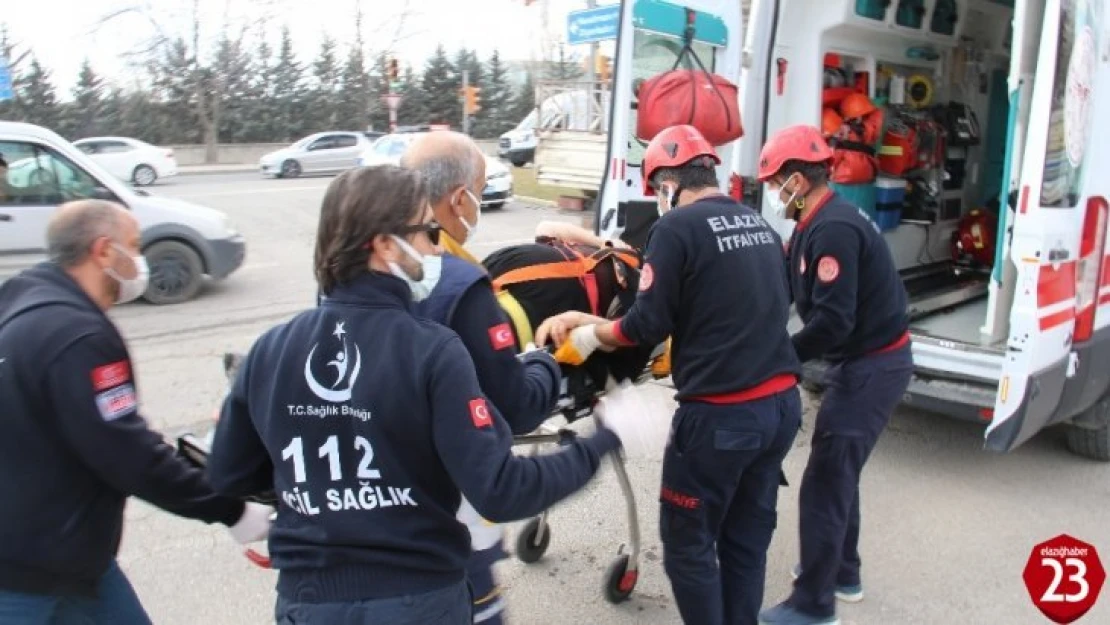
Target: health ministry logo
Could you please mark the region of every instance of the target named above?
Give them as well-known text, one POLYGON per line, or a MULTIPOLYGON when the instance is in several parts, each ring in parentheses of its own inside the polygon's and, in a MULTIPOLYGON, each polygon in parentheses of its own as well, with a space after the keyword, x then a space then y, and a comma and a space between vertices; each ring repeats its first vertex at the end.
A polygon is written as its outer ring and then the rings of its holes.
POLYGON ((337 351, 333 359, 327 363, 328 369, 334 369, 330 374, 334 376, 334 380, 328 387, 318 379, 313 371, 313 358, 316 350, 320 345, 319 341, 314 345, 306 359, 304 373, 305 380, 309 387, 316 396, 323 400, 334 403, 348 402, 353 394, 351 390, 357 379, 361 368, 361 354, 358 346, 354 344, 354 363, 351 367, 351 347, 345 337, 346 333, 344 326, 345 322, 336 322, 335 330, 331 333, 341 344, 342 349, 337 351))

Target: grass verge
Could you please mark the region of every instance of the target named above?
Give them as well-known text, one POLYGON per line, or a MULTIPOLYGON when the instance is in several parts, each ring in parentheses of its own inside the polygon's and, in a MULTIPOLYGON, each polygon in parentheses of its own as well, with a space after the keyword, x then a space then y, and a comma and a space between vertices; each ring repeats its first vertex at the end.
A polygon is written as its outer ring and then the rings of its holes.
POLYGON ((550 201, 556 201, 562 195, 577 197, 583 197, 582 193, 575 189, 540 184, 537 180, 534 168, 526 168, 510 167, 513 180, 513 191, 515 195, 550 201))

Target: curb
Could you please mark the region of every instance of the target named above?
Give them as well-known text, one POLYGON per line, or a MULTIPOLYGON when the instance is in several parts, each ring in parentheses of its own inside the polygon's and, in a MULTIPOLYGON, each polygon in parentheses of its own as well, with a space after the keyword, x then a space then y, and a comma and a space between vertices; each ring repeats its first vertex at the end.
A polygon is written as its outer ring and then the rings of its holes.
POLYGON ((548 207, 556 207, 557 203, 554 201, 519 195, 514 195, 514 200, 524 203, 548 207))
POLYGON ((194 168, 188 166, 178 167, 178 175, 207 175, 230 174, 247 173, 257 171, 257 167, 249 165, 229 165, 225 166, 197 166, 194 168))

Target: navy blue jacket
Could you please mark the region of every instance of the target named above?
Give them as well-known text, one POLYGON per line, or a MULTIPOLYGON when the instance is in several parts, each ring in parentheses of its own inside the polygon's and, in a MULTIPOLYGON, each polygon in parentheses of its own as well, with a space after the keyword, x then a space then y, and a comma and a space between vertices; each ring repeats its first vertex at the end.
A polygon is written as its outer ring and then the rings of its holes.
POLYGON ((443 254, 441 278, 427 299, 417 304, 416 311, 418 315, 449 327, 458 335, 473 360, 481 389, 494 404, 516 435, 532 432, 549 417, 559 396, 560 371, 557 362, 546 351, 534 351, 517 358, 515 336, 510 323, 494 296, 488 274, 470 263, 450 254, 443 254))
POLYGON ((151 431, 138 411, 137 380, 125 342, 112 322, 63 270, 49 262, 35 267, 0 285, 0 476, 0 589, 29 593, 95 595, 98 582, 119 550, 126 496, 134 495, 172 513, 212 523, 234 524, 242 514, 243 502, 216 495, 200 472, 184 463, 158 433, 151 431))
POLYGON ((542 511, 583 486, 594 475, 602 455, 620 445, 610 430, 570 443, 551 455, 524 457, 511 453, 512 432, 483 394, 469 356, 458 336, 445 326, 414 316, 408 285, 392 275, 369 272, 327 294, 320 306, 266 332, 249 351, 220 413, 208 467, 210 479, 219 491, 239 497, 273 487, 279 498, 279 512, 268 541, 273 566, 280 570, 278 590, 284 597, 312 596, 314 601, 352 601, 420 593, 462 580, 470 546, 469 532, 455 519, 463 494, 481 516, 497 523, 521 519, 542 511))
POLYGON ((651 228, 645 251, 645 264, 640 277, 640 290, 630 311, 617 323, 618 334, 627 341, 643 344, 657 344, 672 335, 672 372, 679 400, 710 397, 743 392, 783 375, 798 375, 801 370, 787 331, 790 304, 781 239, 759 214, 725 196, 713 196, 665 213, 651 228))
POLYGON ((878 227, 862 210, 835 193, 830 193, 821 204, 816 205, 798 225, 790 243, 788 259, 793 298, 805 327, 791 338, 802 362, 822 357, 832 362, 859 357, 893 345, 905 336, 908 328, 907 295, 889 249, 878 227))

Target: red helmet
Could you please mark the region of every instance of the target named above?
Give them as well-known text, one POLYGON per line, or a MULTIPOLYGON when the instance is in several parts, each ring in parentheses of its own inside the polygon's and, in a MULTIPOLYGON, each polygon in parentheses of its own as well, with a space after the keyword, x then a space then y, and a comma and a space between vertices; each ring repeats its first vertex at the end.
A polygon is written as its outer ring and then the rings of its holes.
POLYGON ((866 94, 857 92, 847 95, 841 102, 839 107, 841 115, 846 119, 855 119, 864 117, 877 109, 873 103, 866 94))
POLYGON ((787 161, 795 160, 812 163, 827 162, 832 161, 833 153, 818 128, 808 125, 795 125, 783 129, 772 136, 762 149, 759 160, 757 177, 760 182, 765 182, 777 173, 787 161))
POLYGON ((678 167, 685 165, 699 158, 704 158, 706 167, 710 168, 721 163, 720 159, 713 147, 696 128, 690 125, 679 125, 666 128, 655 136, 648 145, 644 153, 643 162, 643 187, 645 195, 652 195, 651 179, 658 169, 678 167))
POLYGON ((824 108, 822 112, 822 129, 824 136, 829 137, 838 133, 843 125, 843 118, 834 110, 830 108, 824 108))

